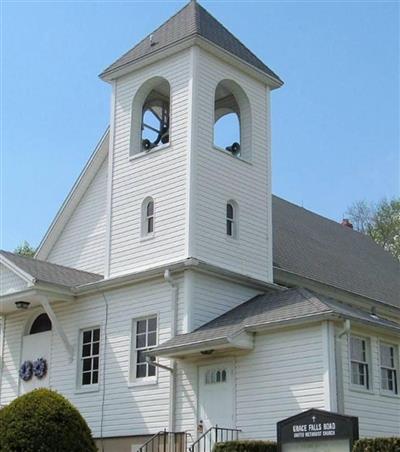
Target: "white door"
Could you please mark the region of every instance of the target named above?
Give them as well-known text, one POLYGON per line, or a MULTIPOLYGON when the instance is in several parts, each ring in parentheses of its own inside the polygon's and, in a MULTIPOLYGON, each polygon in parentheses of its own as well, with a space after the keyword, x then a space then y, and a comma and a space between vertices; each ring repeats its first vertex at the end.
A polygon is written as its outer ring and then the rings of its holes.
MULTIPOLYGON (((51 331, 47 331, 40 333, 27 335, 23 337, 21 364, 26 361, 34 362, 37 358, 44 358, 47 363, 47 367, 49 370, 51 335, 51 331)), ((40 379, 33 375, 30 380, 26 381, 21 380, 21 394, 25 393, 37 388, 49 386, 49 376, 47 371, 46 375, 40 379)))
POLYGON ((198 418, 199 424, 203 424, 203 432, 207 431, 210 427, 218 425, 223 428, 234 428, 234 375, 232 363, 226 363, 203 366, 199 367, 199 409, 198 418))

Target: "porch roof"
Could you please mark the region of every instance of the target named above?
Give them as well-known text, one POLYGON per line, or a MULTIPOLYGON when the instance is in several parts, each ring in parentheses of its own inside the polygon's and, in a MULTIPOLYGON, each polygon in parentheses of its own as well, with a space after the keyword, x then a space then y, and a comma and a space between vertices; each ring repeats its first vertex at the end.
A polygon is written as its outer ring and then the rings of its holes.
POLYGON ((0 250, 0 255, 12 264, 21 270, 31 278, 35 282, 53 284, 69 288, 97 281, 102 280, 104 276, 97 274, 88 272, 40 260, 33 258, 18 255, 4 250, 0 250))
POLYGON ((289 325, 295 323, 331 319, 348 319, 378 327, 384 327, 400 335, 400 324, 326 297, 317 295, 310 291, 300 288, 258 295, 190 333, 175 336, 152 350, 152 354, 159 356, 179 356, 195 352, 221 348, 225 346, 231 347, 235 345, 235 338, 254 332, 282 325, 289 325))

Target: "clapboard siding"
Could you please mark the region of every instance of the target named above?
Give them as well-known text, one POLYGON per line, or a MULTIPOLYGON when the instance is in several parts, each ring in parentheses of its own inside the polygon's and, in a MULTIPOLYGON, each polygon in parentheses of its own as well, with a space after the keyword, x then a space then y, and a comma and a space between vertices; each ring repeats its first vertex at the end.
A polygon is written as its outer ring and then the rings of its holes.
POLYGON ((176 261, 185 257, 185 243, 187 155, 190 68, 190 51, 184 51, 170 58, 146 67, 117 81, 115 95, 116 102, 114 122, 115 131, 113 151, 112 207, 110 275, 114 276, 176 261), (156 76, 162 77, 170 83, 171 115, 170 145, 162 149, 139 155, 129 160, 132 102, 137 91, 147 80, 156 76), (155 210, 154 237, 150 240, 141 240, 141 206, 144 199, 149 196, 155 200, 155 210))
POLYGON ((260 279, 272 281, 272 258, 270 251, 271 232, 269 226, 271 203, 270 180, 269 115, 269 100, 266 86, 201 50, 199 51, 196 105, 194 112, 196 119, 194 155, 194 161, 192 169, 194 200, 192 249, 195 256, 208 262, 260 279), (219 82, 225 79, 233 80, 245 91, 251 105, 251 162, 245 162, 213 147, 213 129, 214 93, 219 82), (237 240, 230 240, 226 235, 225 217, 226 213, 226 202, 231 199, 235 200, 239 208, 239 236, 237 240))
POLYGON ((100 274, 104 273, 105 245, 106 213, 107 160, 107 159, 105 159, 97 173, 81 199, 48 255, 47 260, 54 263, 100 274))
POLYGON ((236 358, 236 421, 238 428, 242 429, 242 438, 265 439, 276 439, 276 422, 299 412, 313 407, 324 409, 323 354, 321 327, 317 326, 262 335, 256 335, 254 351, 245 356, 236 358))
MULTIPOLYGON (((82 298, 72 303, 60 303, 52 306, 75 352, 72 364, 60 338, 53 330, 49 374, 50 386, 64 395, 78 408, 89 424, 95 437, 100 435, 102 406, 104 406, 102 431, 104 436, 118 436, 150 434, 163 429, 168 425, 169 407, 170 373, 159 368, 157 384, 147 385, 132 385, 129 379, 129 372, 131 345, 131 331, 133 319, 156 314, 159 320, 159 342, 163 342, 170 338, 172 304, 171 286, 160 278, 122 289, 112 291, 99 295, 82 298), (93 392, 81 392, 77 387, 77 363, 79 355, 79 331, 83 328, 100 326, 101 334, 100 389, 93 392), (106 302, 108 306, 108 316, 106 316, 106 302)), ((22 334, 28 318, 32 316, 32 312, 12 314, 6 318, 4 360, 0 404, 7 404, 18 395, 18 369, 20 364, 21 342, 22 334)), ((183 290, 183 278, 177 279, 179 291, 183 290)), ((170 365, 169 359, 160 359, 161 364, 170 365)))
POLYGON ((1 264, 0 267, 0 295, 4 295, 26 289, 28 285, 27 282, 17 275, 12 271, 5 266, 1 264))
POLYGON ((256 295, 258 291, 252 288, 248 287, 209 275, 195 273, 193 280, 194 287, 193 291, 192 314, 192 321, 191 325, 193 330, 221 315, 256 295))
MULTIPOLYGON (((241 437, 245 439, 276 439, 276 422, 299 412, 313 407, 324 409, 325 403, 323 375, 324 373, 322 332, 320 324, 306 328, 294 329, 266 334, 256 334, 254 350, 244 355, 235 357, 235 415, 237 427, 242 430, 241 437)), ((219 362, 215 359, 211 361, 191 362, 179 361, 177 377, 176 424, 178 430, 190 432, 196 439, 196 430, 198 397, 198 365, 219 362)))
POLYGON ((3 357, 1 378, 0 399, 0 405, 5 405, 11 402, 14 398, 18 396, 18 390, 19 382, 18 375, 20 364, 20 356, 22 336, 25 324, 25 319, 26 313, 20 312, 16 312, 16 313, 5 316, 3 326, 3 357))
MULTIPOLYGON (((350 383, 349 339, 345 336, 342 340, 343 373, 344 393, 344 406, 345 414, 351 415, 359 417, 360 437, 386 436, 400 436, 400 397, 392 396, 382 395, 380 391, 380 368, 379 345, 380 339, 393 344, 397 344, 399 354, 400 342, 398 338, 372 335, 360 330, 359 335, 369 338, 371 351, 371 379, 372 386, 370 392, 362 392, 352 389, 350 383)), ((353 334, 357 334, 356 330, 353 334)))

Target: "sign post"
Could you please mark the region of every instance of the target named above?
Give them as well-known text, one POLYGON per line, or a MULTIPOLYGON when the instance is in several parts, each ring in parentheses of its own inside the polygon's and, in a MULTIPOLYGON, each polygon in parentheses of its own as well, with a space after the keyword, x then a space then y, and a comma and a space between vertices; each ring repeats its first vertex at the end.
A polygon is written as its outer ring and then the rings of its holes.
POLYGON ((277 423, 278 452, 303 452, 307 451, 330 452, 351 452, 354 442, 359 438, 358 427, 358 418, 316 409, 311 409, 281 421, 277 423))

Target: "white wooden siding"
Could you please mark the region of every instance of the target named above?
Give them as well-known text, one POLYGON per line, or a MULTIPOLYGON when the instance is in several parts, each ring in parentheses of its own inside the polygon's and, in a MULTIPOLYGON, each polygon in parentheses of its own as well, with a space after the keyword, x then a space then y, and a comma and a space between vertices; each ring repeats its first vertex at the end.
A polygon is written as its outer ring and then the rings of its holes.
POLYGON ((268 281, 272 281, 272 258, 269 245, 271 238, 271 232, 268 227, 271 208, 270 177, 269 119, 267 90, 266 86, 202 50, 199 53, 197 81, 198 80, 195 115, 196 132, 195 145, 191 150, 193 154, 191 176, 194 180, 193 226, 191 235, 193 255, 203 260, 250 276, 268 281), (214 94, 217 84, 223 79, 230 79, 239 84, 246 93, 250 101, 252 113, 252 152, 251 163, 244 162, 213 147, 214 94), (239 236, 236 241, 226 236, 226 202, 231 199, 235 200, 239 207, 239 236))
POLYGON ((237 394, 236 408, 237 412, 237 426, 243 430, 242 438, 267 439, 276 439, 276 422, 310 408, 325 409, 325 403, 323 373, 324 371, 321 326, 317 325, 294 330, 290 330, 255 336, 255 350, 244 357, 238 358, 236 362, 237 394))
POLYGON ((17 275, 12 271, 5 266, 1 264, 0 267, 0 295, 4 295, 26 289, 28 285, 27 282, 17 275))
MULTIPOLYGON (((159 368, 157 384, 143 385, 130 385, 129 378, 130 346, 132 319, 154 314, 159 316, 159 341, 163 342, 169 338, 171 333, 171 287, 161 278, 149 282, 95 296, 83 298, 77 302, 53 305, 56 315, 75 351, 75 358, 71 364, 60 337, 53 330, 49 373, 50 387, 65 395, 77 407, 88 422, 95 436, 99 437, 103 399, 103 391, 105 387, 104 402, 103 436, 117 436, 151 434, 163 429, 168 425, 170 376, 168 371, 159 368), (78 342, 80 329, 100 326, 102 335, 100 369, 100 390, 92 392, 77 391, 77 360, 79 355, 78 342), (108 303, 107 334, 105 339, 106 314, 106 299, 108 303), (106 356, 106 363, 104 375, 104 352, 106 356)), ((28 313, 16 313, 6 317, 4 363, 0 404, 7 404, 18 395, 18 371, 20 363, 21 340, 28 313)), ((166 365, 170 365, 169 359, 159 360, 166 365)), ((179 287, 182 288, 182 280, 178 280, 179 287)))
POLYGON ((187 138, 188 126, 190 67, 189 51, 185 51, 170 58, 146 67, 118 80, 116 86, 115 119, 115 134, 113 154, 111 244, 110 276, 136 271, 182 259, 185 253, 185 223, 187 138), (144 154, 137 154, 134 159, 129 159, 131 111, 133 98, 144 82, 155 76, 163 77, 169 82, 171 91, 171 119, 170 146, 144 154), (140 225, 141 204, 148 195, 154 199, 155 207, 154 238, 147 240, 141 240, 140 225))
MULTIPOLYGON (((343 337, 342 342, 343 375, 344 393, 344 408, 345 414, 359 417, 360 437, 387 436, 400 436, 400 396, 394 396, 382 395, 380 391, 380 368, 379 345, 379 337, 370 334, 366 331, 359 331, 360 336, 370 338, 371 358, 370 368, 371 384, 371 390, 367 392, 358 391, 351 388, 349 356, 349 343, 347 337, 343 337)), ((400 348, 400 342, 398 338, 382 337, 387 342, 397 344, 400 348)))
MULTIPOLYGON (((255 349, 247 354, 235 357, 235 416, 237 428, 242 429, 241 437, 245 439, 276 439, 276 422, 299 412, 313 407, 323 409, 325 408, 322 329, 320 325, 266 334, 257 334, 255 338, 255 349)), ((191 362, 179 362, 177 378, 176 422, 177 430, 188 430, 196 439, 198 377, 197 364, 218 363, 216 359, 211 361, 191 362)))
POLYGON ((4 405, 8 403, 18 396, 18 390, 19 380, 18 375, 20 364, 20 358, 22 338, 25 322, 26 313, 22 312, 18 312, 12 315, 8 315, 4 317, 3 326, 3 357, 0 394, 0 405, 4 405))
POLYGON ((106 212, 107 161, 106 158, 97 173, 76 207, 75 210, 62 231, 47 257, 48 261, 62 265, 96 273, 104 274, 105 244, 106 212))
POLYGON ((253 288, 234 283, 214 276, 198 273, 194 273, 193 283, 194 283, 192 306, 192 328, 193 330, 212 320, 253 297, 259 292, 253 288))

